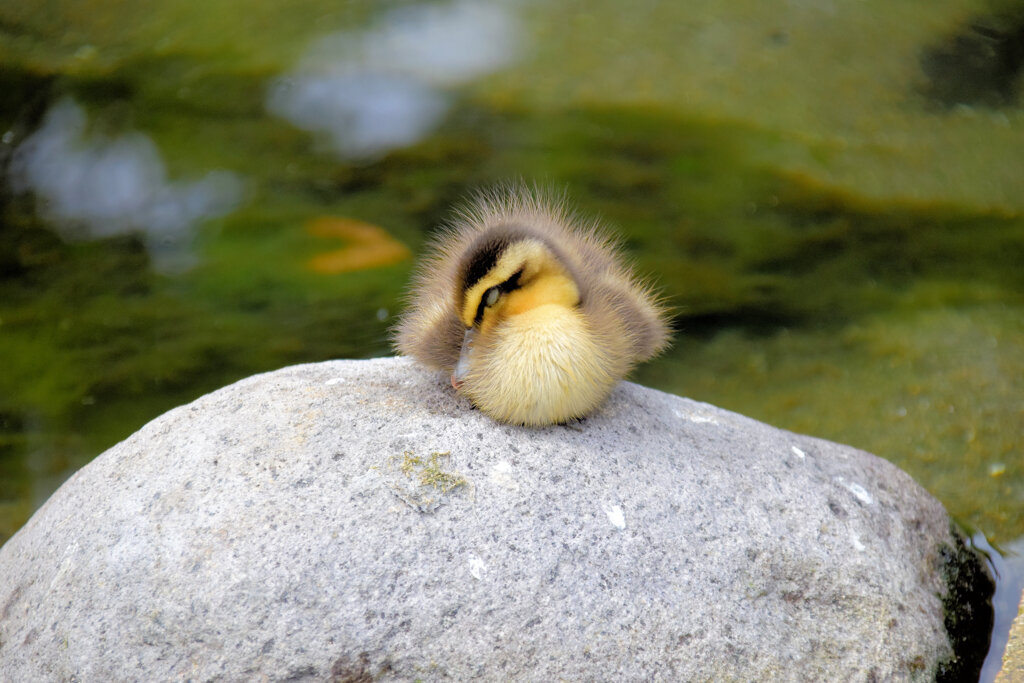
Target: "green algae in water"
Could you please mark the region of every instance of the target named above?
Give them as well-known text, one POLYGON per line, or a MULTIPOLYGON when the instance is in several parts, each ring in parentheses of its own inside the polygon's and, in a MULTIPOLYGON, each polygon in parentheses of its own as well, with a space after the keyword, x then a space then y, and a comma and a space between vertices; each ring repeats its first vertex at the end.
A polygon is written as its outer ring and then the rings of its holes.
POLYGON ((1019 159, 1024 157, 1019 59, 1007 77, 1018 86, 1002 100, 1010 106, 990 107, 982 100, 960 100, 948 110, 935 106, 936 75, 926 58, 955 46, 958 36, 989 26, 985 55, 1005 49, 1011 65, 1020 51, 1021 10, 1012 3, 981 0, 940 0, 928 3, 893 3, 882 0, 817 4, 706 0, 684 3, 642 3, 625 11, 615 0, 569 0, 531 5, 528 13, 536 38, 530 63, 489 80, 483 88, 529 107, 548 109, 569 105, 655 107, 715 121, 743 122, 778 135, 778 144, 769 149, 750 148, 749 154, 795 181, 859 201, 971 208, 976 211, 1021 215, 1024 197, 1019 190, 1019 159))

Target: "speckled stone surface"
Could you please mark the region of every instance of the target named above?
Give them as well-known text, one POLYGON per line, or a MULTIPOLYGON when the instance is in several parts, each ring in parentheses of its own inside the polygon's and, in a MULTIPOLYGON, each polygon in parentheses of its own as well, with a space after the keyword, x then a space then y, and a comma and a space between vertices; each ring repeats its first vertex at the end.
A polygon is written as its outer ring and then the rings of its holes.
POLYGON ((996 683, 1024 683, 1024 594, 1021 594, 1019 612, 1011 627, 1009 638, 1003 658, 1002 667, 996 678, 996 683))
POLYGON ((942 550, 955 544, 942 505, 891 464, 855 449, 779 430, 711 406, 623 382, 603 409, 579 425, 529 429, 496 424, 453 394, 445 379, 402 358, 301 365, 246 379, 161 416, 75 474, 0 551, 0 680, 598 680, 931 680, 951 652, 943 622, 942 550))

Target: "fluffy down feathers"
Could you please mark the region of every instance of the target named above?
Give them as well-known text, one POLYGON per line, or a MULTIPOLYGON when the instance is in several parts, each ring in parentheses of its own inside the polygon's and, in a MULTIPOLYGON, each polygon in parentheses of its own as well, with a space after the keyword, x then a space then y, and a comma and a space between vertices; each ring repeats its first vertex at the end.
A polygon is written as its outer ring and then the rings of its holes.
POLYGON ((409 304, 395 331, 395 345, 400 354, 409 355, 426 365, 452 374, 452 384, 485 413, 500 421, 529 425, 560 423, 587 415, 603 402, 615 384, 636 364, 650 358, 667 346, 669 334, 664 309, 622 262, 615 245, 594 224, 585 224, 567 212, 561 202, 553 202, 519 187, 484 193, 459 213, 453 223, 435 238, 412 283, 409 304))

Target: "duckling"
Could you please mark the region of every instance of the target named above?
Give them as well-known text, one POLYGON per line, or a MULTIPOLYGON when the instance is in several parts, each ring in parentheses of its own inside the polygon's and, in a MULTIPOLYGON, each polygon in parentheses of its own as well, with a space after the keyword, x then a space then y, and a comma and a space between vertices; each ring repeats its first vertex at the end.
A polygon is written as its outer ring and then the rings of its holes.
POLYGON ((535 191, 514 187, 483 192, 437 237, 414 278, 408 306, 393 333, 396 350, 428 366, 451 373, 452 386, 486 414, 501 422, 533 426, 563 423, 586 416, 603 403, 616 383, 636 365, 665 349, 669 339, 666 310, 622 262, 615 244, 595 226, 568 214, 563 202, 552 201, 535 191))

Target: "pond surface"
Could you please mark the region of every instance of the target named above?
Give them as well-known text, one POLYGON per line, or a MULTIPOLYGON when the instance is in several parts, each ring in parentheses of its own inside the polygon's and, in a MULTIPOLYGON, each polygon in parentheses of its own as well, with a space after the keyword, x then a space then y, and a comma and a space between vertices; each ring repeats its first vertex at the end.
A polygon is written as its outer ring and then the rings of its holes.
POLYGON ((605 219, 674 308, 675 344, 663 357, 639 369, 633 380, 740 412, 778 426, 855 445, 896 463, 941 500, 959 522, 1000 546, 1024 536, 1024 194, 1021 190, 1024 133, 1020 65, 1024 13, 977 1, 788 3, 724 2, 588 2, 290 3, 252 2, 242 14, 227 0, 166 0, 144 8, 107 0, 83 4, 57 0, 43 14, 23 2, 0 5, 0 154, 5 176, 0 196, 0 542, 8 538, 70 473, 165 410, 247 375, 295 363, 383 355, 410 270, 426 239, 474 189, 517 178, 562 190, 581 213, 605 219))

